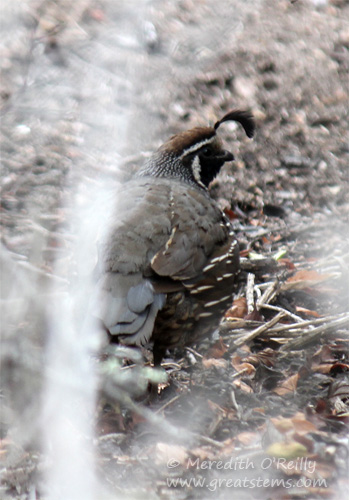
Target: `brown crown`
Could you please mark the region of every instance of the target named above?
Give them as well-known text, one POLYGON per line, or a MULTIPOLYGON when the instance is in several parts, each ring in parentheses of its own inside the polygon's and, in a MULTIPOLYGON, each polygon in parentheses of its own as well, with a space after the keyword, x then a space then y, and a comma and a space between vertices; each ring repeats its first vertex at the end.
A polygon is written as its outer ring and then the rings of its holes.
POLYGON ((173 136, 165 143, 161 146, 159 150, 162 151, 166 150, 168 152, 176 154, 179 154, 193 145, 200 142, 211 138, 216 135, 214 128, 208 127, 195 127, 195 128, 179 133, 173 136))

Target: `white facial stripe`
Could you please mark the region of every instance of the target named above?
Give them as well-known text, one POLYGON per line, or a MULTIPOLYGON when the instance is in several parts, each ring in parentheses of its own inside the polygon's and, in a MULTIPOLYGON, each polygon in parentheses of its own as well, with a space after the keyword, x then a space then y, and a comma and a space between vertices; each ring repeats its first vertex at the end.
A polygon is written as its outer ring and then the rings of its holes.
POLYGON ((200 184, 201 184, 201 168, 200 161, 198 156, 196 156, 193 161, 192 164, 192 169, 195 180, 200 184))
POLYGON ((192 163, 191 167, 195 180, 197 183, 198 184, 205 189, 207 189, 203 182, 201 180, 201 167, 200 160, 198 156, 195 156, 195 157, 192 163))
POLYGON ((182 155, 180 157, 181 159, 191 153, 196 151, 205 145, 208 144, 212 143, 216 138, 216 136, 215 135, 210 138, 204 140, 199 143, 196 143, 192 146, 184 151, 182 155))

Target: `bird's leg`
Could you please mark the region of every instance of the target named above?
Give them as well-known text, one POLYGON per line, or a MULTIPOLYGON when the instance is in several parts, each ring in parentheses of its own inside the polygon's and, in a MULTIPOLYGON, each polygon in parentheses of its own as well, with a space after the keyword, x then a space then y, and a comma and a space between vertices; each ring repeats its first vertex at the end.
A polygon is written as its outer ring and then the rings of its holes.
MULTIPOLYGON (((153 360, 154 368, 160 368, 161 366, 161 362, 165 354, 166 350, 165 348, 161 347, 160 347, 155 343, 154 342, 153 351, 153 360)), ((150 392, 150 401, 155 401, 158 395, 158 383, 151 383, 150 392)))
POLYGON ((166 350, 165 348, 159 346, 155 343, 154 342, 153 351, 153 359, 154 367, 157 368, 161 366, 161 363, 164 356, 165 356, 166 350))

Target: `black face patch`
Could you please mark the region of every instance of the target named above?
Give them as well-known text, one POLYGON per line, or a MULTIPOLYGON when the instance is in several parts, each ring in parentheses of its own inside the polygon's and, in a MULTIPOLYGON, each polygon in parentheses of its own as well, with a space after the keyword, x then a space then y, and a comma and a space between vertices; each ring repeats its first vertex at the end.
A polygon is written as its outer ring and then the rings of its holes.
POLYGON ((225 162, 234 160, 234 156, 229 152, 224 150, 220 150, 219 153, 214 151, 203 151, 199 155, 199 159, 201 167, 200 176, 201 182, 207 187, 218 174, 225 162))
POLYGON ((217 137, 212 140, 207 142, 193 151, 184 155, 182 159, 182 163, 190 172, 194 181, 203 187, 207 187, 218 174, 225 162, 234 160, 234 156, 229 152, 223 149, 221 140, 217 137))

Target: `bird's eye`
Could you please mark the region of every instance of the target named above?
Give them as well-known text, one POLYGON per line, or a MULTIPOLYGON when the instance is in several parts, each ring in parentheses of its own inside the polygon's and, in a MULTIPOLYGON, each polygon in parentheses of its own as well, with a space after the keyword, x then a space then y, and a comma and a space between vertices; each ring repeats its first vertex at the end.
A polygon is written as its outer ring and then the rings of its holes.
POLYGON ((204 147, 202 150, 202 154, 205 156, 212 156, 213 152, 212 148, 208 147, 204 147))

